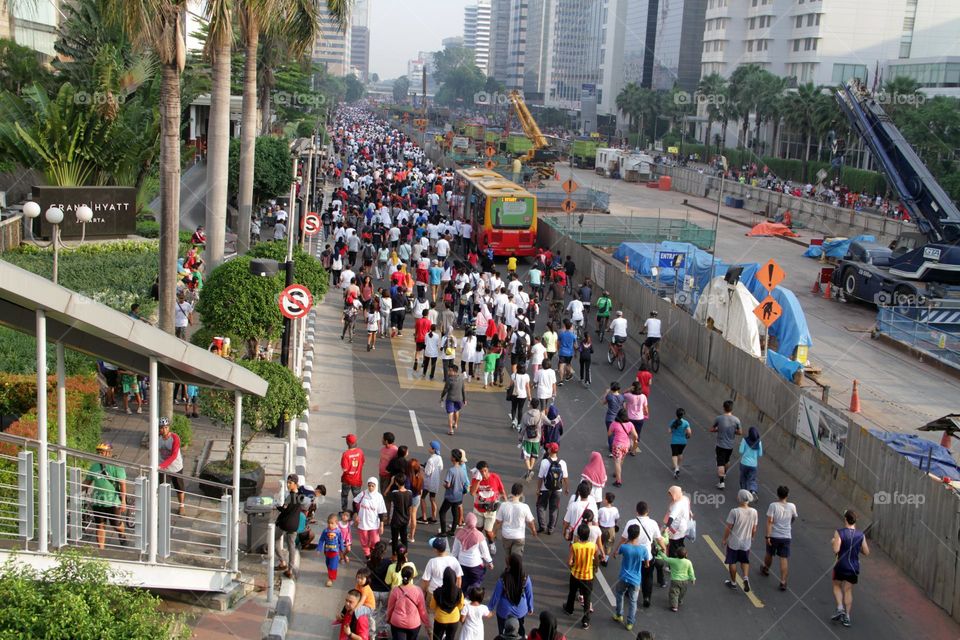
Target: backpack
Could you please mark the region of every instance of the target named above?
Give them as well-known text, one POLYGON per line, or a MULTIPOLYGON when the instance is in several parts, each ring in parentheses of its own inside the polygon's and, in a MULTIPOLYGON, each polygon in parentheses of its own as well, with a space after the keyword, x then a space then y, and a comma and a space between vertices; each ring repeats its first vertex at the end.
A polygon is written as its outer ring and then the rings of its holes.
POLYGON ((532 441, 533 440, 539 440, 540 434, 540 420, 538 420, 527 422, 525 422, 525 439, 532 441))
POLYGON ((521 356, 525 356, 527 352, 527 335, 523 332, 519 332, 515 334, 516 339, 514 343, 513 351, 513 355, 521 356))
POLYGON ((544 489, 551 491, 558 491, 562 489, 562 482, 563 474, 561 465, 559 460, 550 460, 550 466, 544 481, 544 489))

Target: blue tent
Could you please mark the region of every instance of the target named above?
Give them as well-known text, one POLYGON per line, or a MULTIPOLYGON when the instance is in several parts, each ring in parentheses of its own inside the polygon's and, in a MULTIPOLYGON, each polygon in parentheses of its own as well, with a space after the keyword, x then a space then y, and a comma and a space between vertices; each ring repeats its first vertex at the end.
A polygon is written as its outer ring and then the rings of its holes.
POLYGON ((671 288, 679 277, 681 282, 688 275, 694 278, 694 290, 701 291, 711 279, 711 266, 714 275, 722 275, 728 267, 719 259, 714 259, 713 255, 700 249, 691 243, 665 241, 658 243, 641 243, 637 242, 621 243, 614 253, 614 258, 622 262, 629 257, 629 266, 641 278, 652 278, 652 267, 657 266, 661 257, 667 260, 674 256, 683 255, 683 267, 676 269, 671 266, 661 266, 659 272, 660 283, 671 288))
POLYGON ((825 241, 822 246, 811 245, 803 254, 805 257, 820 258, 825 252, 827 257, 839 259, 843 258, 846 254, 851 242, 865 242, 876 243, 876 238, 872 235, 860 235, 850 239, 840 239, 825 241))

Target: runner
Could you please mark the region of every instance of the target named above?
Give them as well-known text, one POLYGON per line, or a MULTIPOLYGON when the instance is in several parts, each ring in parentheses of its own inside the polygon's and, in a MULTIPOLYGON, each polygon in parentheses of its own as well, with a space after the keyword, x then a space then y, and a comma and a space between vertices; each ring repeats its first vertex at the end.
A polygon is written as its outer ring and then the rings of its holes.
POLYGON ((844 527, 835 530, 832 540, 832 549, 837 559, 833 569, 832 580, 833 593, 836 604, 836 612, 830 620, 838 621, 845 627, 851 626, 850 614, 852 607, 854 586, 859 582, 860 565, 859 561, 860 555, 870 556, 870 549, 864 533, 856 529, 857 513, 848 509, 843 515, 844 527))
POLYGON ((716 460, 718 480, 717 489, 725 489, 725 477, 729 467, 729 463, 733 450, 736 437, 742 434, 740 420, 732 414, 734 404, 731 399, 723 402, 723 414, 716 417, 710 432, 717 433, 716 454, 716 460))
POLYGON ((749 491, 741 489, 738 493, 738 506, 730 510, 726 520, 726 525, 721 544, 726 550, 725 562, 729 571, 729 577, 724 584, 731 589, 737 589, 737 563, 741 567, 743 575, 743 592, 750 592, 751 588, 749 581, 750 548, 758 527, 758 516, 756 510, 748 505, 753 498, 749 491))
POLYGON ((787 501, 789 494, 789 487, 781 485, 777 489, 778 501, 771 503, 766 513, 767 518, 765 539, 766 551, 762 567, 760 571, 763 576, 770 576, 770 569, 774 556, 780 557, 780 582, 779 589, 786 592, 789 572, 789 562, 792 533, 792 524, 798 517, 796 506, 792 503, 787 501))

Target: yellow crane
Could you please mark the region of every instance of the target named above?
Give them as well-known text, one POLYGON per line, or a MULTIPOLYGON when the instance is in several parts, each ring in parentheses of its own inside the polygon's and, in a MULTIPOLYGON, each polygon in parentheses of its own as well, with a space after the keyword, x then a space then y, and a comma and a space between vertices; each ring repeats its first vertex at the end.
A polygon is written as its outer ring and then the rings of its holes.
POLYGON ((550 145, 526 105, 521 94, 518 90, 514 90, 509 94, 509 98, 522 128, 526 136, 532 143, 531 149, 519 159, 525 164, 536 167, 538 174, 545 179, 553 178, 556 155, 550 150, 550 145))

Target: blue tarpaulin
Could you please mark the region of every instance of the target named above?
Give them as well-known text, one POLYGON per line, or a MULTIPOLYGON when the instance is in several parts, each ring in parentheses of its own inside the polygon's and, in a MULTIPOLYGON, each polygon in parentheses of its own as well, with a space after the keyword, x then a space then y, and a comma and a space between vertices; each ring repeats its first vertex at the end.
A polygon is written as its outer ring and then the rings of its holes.
POLYGON ((711 265, 714 275, 721 275, 726 272, 727 266, 719 259, 715 259, 710 253, 700 249, 691 243, 665 241, 658 243, 641 243, 635 242, 621 243, 614 253, 614 258, 622 262, 628 257, 630 269, 635 271, 638 277, 653 278, 651 268, 658 265, 661 257, 672 258, 678 255, 682 255, 683 266, 678 269, 671 267, 660 267, 659 280, 663 286, 674 287, 677 276, 682 281, 688 275, 694 278, 694 290, 699 292, 705 287, 711 278, 711 265))
POLYGON ((789 381, 793 381, 795 374, 802 369, 801 363, 790 359, 771 349, 767 353, 767 365, 779 373, 783 377, 789 381))
POLYGON ((827 257, 839 259, 843 258, 846 254, 851 242, 865 242, 876 243, 875 235, 860 235, 850 239, 840 239, 825 241, 822 246, 811 245, 803 254, 804 256, 819 259, 825 252, 827 257))
MULTIPOLYGON (((803 310, 796 296, 792 291, 781 286, 777 286, 770 294, 780 305, 783 311, 781 317, 770 326, 770 336, 776 338, 777 342, 776 351, 789 358, 793 356, 797 346, 804 345, 808 347, 812 346, 812 340, 803 310)), ((755 276, 757 270, 753 270, 750 279, 740 278, 759 302, 769 294, 755 276)))
POLYGON ((948 477, 952 479, 960 478, 960 471, 949 451, 938 443, 923 439, 916 435, 908 434, 893 433, 871 428, 870 433, 904 456, 915 466, 922 470, 940 477, 948 477))

